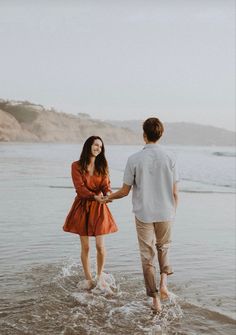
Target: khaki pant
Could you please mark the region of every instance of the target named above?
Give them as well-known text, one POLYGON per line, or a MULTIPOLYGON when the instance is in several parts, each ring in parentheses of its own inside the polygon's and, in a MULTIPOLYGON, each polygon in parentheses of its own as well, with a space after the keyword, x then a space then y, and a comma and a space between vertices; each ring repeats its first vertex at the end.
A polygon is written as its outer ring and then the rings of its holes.
POLYGON ((156 264, 158 260, 160 270, 160 274, 165 273, 169 275, 173 273, 172 269, 169 263, 168 256, 168 250, 170 245, 171 239, 171 232, 172 222, 166 222, 144 223, 136 218, 136 227, 138 239, 141 258, 144 278, 146 289, 147 295, 151 297, 155 297, 158 292, 156 274, 156 264))

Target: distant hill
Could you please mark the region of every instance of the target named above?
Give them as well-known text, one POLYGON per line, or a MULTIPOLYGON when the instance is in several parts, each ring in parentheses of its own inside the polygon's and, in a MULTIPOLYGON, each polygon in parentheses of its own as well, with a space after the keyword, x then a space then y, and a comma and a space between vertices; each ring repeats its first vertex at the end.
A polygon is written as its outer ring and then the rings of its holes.
MULTIPOLYGON (((181 122, 177 123, 164 123, 165 130, 161 141, 163 144, 184 145, 214 146, 232 146, 236 145, 236 134, 235 132, 211 126, 207 126, 198 124, 181 122)), ((138 120, 118 121, 110 120, 108 121, 111 125, 121 127, 125 127, 142 136, 142 126, 143 120, 138 120)))
POLYGON ((26 101, 7 101, 0 98, 0 141, 15 141, 38 142, 76 142, 81 143, 88 137, 92 135, 97 135, 102 137, 107 144, 137 144, 137 135, 129 129, 125 129, 121 127, 113 126, 108 123, 97 120, 91 119, 89 115, 81 113, 78 116, 64 113, 60 113, 53 109, 47 109, 42 106, 26 101))
MULTIPOLYGON (((142 133, 142 121, 138 120, 124 121, 104 121, 93 119, 87 114, 83 113, 75 115, 58 112, 54 109, 46 109, 44 106, 26 101, 13 101, 0 99, 0 141, 37 142, 74 142, 81 143, 88 137, 92 135, 98 135, 102 137, 106 144, 143 144, 142 133)), ((166 123, 164 136, 161 141, 165 144, 190 145, 204 145, 231 146, 235 145, 235 132, 228 131, 224 129, 219 128, 188 123, 166 123)))

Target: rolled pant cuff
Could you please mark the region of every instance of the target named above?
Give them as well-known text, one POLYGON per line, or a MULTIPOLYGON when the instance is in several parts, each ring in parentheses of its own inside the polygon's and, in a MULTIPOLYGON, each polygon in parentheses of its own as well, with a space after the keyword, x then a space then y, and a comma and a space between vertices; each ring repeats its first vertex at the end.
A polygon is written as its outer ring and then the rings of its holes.
POLYGON ((147 296, 154 298, 158 296, 158 290, 155 292, 147 292, 147 296))
POLYGON ((168 275, 170 275, 174 273, 172 268, 169 266, 167 266, 163 268, 160 272, 160 274, 164 273, 168 275))

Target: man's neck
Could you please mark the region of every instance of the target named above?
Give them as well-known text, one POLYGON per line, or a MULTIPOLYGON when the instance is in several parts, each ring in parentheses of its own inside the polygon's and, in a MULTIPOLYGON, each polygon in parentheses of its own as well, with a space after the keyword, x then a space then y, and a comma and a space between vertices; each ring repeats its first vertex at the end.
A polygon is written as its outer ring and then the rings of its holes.
POLYGON ((145 141, 145 144, 157 144, 158 142, 159 141, 153 142, 149 141, 145 141))

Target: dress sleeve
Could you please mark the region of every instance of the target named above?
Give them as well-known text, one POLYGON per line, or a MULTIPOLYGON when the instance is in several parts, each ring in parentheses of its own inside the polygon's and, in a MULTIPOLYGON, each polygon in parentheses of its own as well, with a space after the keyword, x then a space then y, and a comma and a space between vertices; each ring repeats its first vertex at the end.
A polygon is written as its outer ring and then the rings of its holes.
POLYGON ((105 195, 108 193, 112 193, 110 180, 109 176, 105 176, 102 181, 101 188, 101 190, 104 196, 105 195))
POLYGON ((96 195, 96 193, 90 191, 86 186, 84 182, 81 174, 78 168, 77 162, 73 162, 71 168, 71 173, 74 186, 77 194, 81 199, 94 200, 94 195, 96 195))

